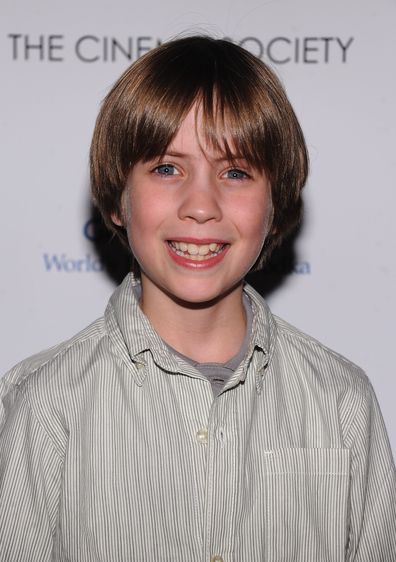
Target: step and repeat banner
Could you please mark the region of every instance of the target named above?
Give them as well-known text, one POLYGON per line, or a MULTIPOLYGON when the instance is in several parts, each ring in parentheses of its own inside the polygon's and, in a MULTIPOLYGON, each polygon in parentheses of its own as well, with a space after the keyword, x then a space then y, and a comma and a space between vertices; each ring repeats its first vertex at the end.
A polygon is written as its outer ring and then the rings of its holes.
POLYGON ((232 39, 271 65, 283 82, 306 135, 312 170, 305 193, 305 220, 300 230, 263 273, 253 275, 252 283, 266 296, 274 312, 362 366, 372 380, 382 408, 394 451, 396 451, 395 375, 396 233, 396 128, 395 101, 396 3, 392 0, 276 0, 269 2, 226 0, 180 0, 133 2, 125 0, 93 1, 2 0, 0 23, 1 105, 1 286, 1 340, 0 369, 2 373, 26 356, 66 339, 102 314, 109 296, 129 266, 128 259, 106 235, 89 202, 88 153, 94 122, 102 99, 122 71, 142 54, 170 38, 187 33, 204 33, 232 39))

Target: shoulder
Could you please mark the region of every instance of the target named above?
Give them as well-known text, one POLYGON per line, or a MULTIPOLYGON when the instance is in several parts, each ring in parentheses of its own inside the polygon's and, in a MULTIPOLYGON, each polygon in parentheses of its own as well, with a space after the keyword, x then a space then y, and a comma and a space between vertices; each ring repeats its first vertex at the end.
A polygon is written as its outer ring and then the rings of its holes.
POLYGON ((61 343, 51 347, 27 358, 17 364, 0 379, 6 385, 21 385, 28 379, 37 375, 44 370, 50 371, 54 365, 58 366, 66 357, 80 354, 83 348, 89 348, 99 342, 106 334, 104 319, 100 318, 91 324, 71 338, 61 343))
POLYGON ((368 377, 360 367, 339 353, 331 349, 313 337, 307 334, 280 318, 272 314, 263 298, 249 286, 247 291, 256 305, 256 317, 262 326, 257 329, 265 349, 265 343, 269 352, 268 361, 268 369, 272 374, 270 380, 275 381, 283 393, 291 396, 292 403, 300 399, 301 404, 316 404, 321 411, 337 411, 341 421, 345 428, 363 412, 369 413, 374 397, 374 393, 368 377))
POLYGON ((23 395, 37 413, 38 417, 45 414, 46 409, 51 402, 55 404, 57 398, 61 399, 63 393, 67 387, 73 385, 85 370, 85 365, 90 362, 107 336, 106 326, 104 318, 100 318, 70 339, 23 360, 15 366, 0 379, 0 431, 7 415, 11 412, 19 397, 23 395))
POLYGON ((292 364, 301 375, 308 373, 312 374, 318 383, 330 387, 335 387, 339 389, 345 389, 352 386, 357 391, 366 394, 370 386, 369 380, 362 368, 341 354, 328 347, 313 337, 303 332, 282 319, 274 317, 277 328, 277 351, 283 356, 285 360, 292 364))
MULTIPOLYGON (((373 419, 382 420, 378 403, 371 381, 363 369, 352 361, 278 317, 274 316, 276 327, 276 339, 272 362, 272 374, 281 386, 283 391, 291 395, 291 404, 300 404, 303 409, 316 409, 320 414, 320 418, 328 420, 330 428, 338 428, 343 438, 344 446, 353 447, 358 440, 364 440, 370 433, 373 419)), ((382 428, 377 434, 386 435, 382 421, 377 422, 382 428)))
POLYGON ((368 377, 362 368, 339 353, 329 348, 316 339, 306 334, 278 317, 274 317, 277 328, 277 340, 274 358, 286 378, 292 379, 308 393, 311 397, 320 400, 325 410, 335 404, 346 431, 354 419, 368 416, 375 399, 374 391, 368 377))
POLYGON ((284 352, 286 352, 297 360, 308 361, 326 371, 331 369, 331 372, 343 374, 348 377, 357 378, 360 380, 367 381, 367 377, 362 369, 353 362, 341 354, 328 347, 315 338, 305 333, 277 316, 273 316, 277 327, 277 342, 284 352))
POLYGON ((103 316, 70 339, 24 360, 11 369, 4 377, 0 378, 0 431, 7 417, 17 411, 22 402, 38 420, 50 427, 55 418, 66 426, 68 421, 74 422, 77 416, 85 411, 90 399, 97 396, 98 386, 104 393, 121 373, 129 372, 132 355, 148 348, 137 300, 134 293, 134 279, 128 275, 125 280, 114 292, 110 299, 103 316))
POLYGON ((353 362, 291 324, 275 315, 271 312, 265 300, 251 287, 247 285, 247 291, 255 305, 253 309, 259 324, 258 328, 259 340, 262 341, 263 347, 268 349, 270 362, 275 361, 279 367, 283 365, 291 373, 298 373, 302 376, 308 373, 324 379, 341 382, 343 381, 365 386, 368 382, 368 378, 361 368, 353 362))

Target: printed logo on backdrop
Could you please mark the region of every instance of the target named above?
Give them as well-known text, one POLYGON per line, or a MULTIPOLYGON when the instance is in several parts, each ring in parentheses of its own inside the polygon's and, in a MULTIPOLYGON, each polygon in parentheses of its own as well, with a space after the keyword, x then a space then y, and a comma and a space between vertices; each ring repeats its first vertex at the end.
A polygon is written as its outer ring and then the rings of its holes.
MULTIPOLYGON (((58 253, 43 253, 44 267, 47 272, 82 273, 95 273, 102 272, 105 268, 103 263, 92 247, 92 252, 86 252, 83 256, 72 256, 64 252, 58 253)), ((91 218, 84 225, 82 231, 84 238, 95 244, 104 240, 106 233, 99 219, 91 218)))
POLYGON ((79 255, 68 253, 64 251, 60 252, 47 252, 42 254, 43 265, 46 272, 54 274, 97 274, 105 273, 117 283, 120 283, 125 276, 132 268, 131 254, 115 235, 108 231, 98 213, 95 210, 93 216, 82 225, 81 232, 81 237, 85 247, 89 241, 88 250, 79 255))
MULTIPOLYGON (((9 44, 9 55, 13 61, 60 63, 72 59, 88 64, 103 63, 132 62, 145 53, 161 44, 162 40, 153 36, 117 37, 104 35, 86 34, 73 39, 64 35, 56 34, 33 34, 9 33, 7 37, 9 44)), ((355 38, 351 36, 332 36, 278 36, 267 38, 247 36, 234 41, 258 57, 276 65, 294 64, 299 65, 324 64, 344 64, 348 62, 350 51, 355 38)))
POLYGON ((85 254, 83 257, 73 257, 65 253, 55 254, 44 253, 43 255, 45 271, 50 272, 81 273, 94 273, 104 271, 104 266, 100 259, 90 253, 85 254))

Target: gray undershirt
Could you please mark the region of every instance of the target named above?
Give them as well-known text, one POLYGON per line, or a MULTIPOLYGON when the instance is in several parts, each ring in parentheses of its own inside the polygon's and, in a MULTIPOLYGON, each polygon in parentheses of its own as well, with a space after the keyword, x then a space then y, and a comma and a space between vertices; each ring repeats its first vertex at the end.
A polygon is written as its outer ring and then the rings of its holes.
POLYGON ((240 349, 231 359, 224 363, 217 363, 213 362, 205 363, 199 363, 180 353, 174 349, 165 342, 170 351, 185 361, 193 366, 204 376, 208 379, 211 384, 214 396, 218 395, 226 383, 243 360, 247 352, 252 329, 253 314, 249 297, 243 293, 243 303, 246 315, 246 333, 240 349))

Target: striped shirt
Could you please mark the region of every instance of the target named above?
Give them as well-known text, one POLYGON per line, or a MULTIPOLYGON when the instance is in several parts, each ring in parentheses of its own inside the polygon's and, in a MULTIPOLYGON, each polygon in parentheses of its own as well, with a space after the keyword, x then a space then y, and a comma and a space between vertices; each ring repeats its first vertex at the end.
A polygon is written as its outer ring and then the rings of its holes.
POLYGON ((111 298, 104 316, 71 340, 20 363, 0 380, 0 562, 223 562, 396 562, 396 484, 395 467, 382 419, 370 382, 358 367, 272 315, 262 298, 246 285, 253 312, 252 336, 244 359, 215 399, 209 381, 192 365, 170 352, 141 311, 132 289, 136 282, 129 275, 111 298))

